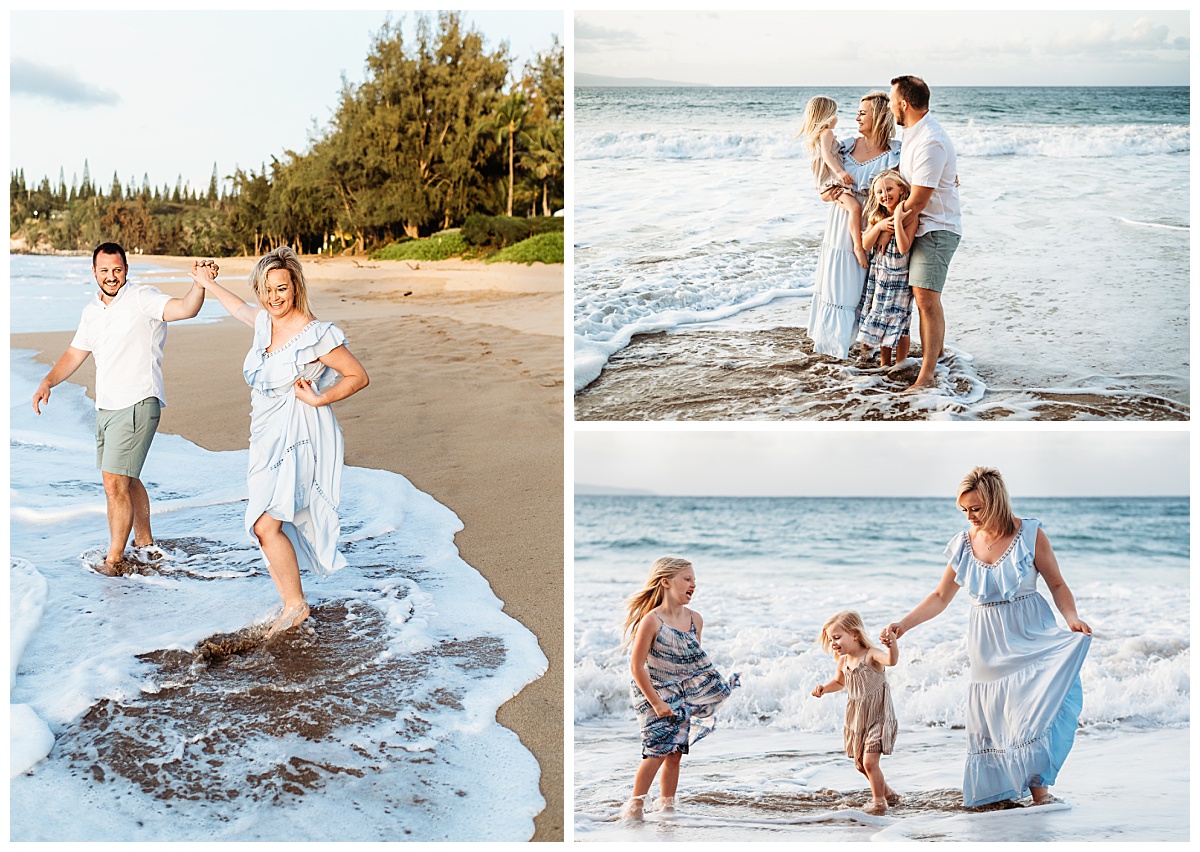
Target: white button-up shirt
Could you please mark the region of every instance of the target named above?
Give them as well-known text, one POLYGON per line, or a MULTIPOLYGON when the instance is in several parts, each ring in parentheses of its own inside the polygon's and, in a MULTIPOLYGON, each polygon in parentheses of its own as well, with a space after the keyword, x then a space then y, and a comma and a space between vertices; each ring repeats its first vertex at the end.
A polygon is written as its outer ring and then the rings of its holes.
POLYGON ((107 306, 98 295, 84 308, 79 326, 70 346, 92 353, 96 363, 96 409, 112 410, 125 408, 154 396, 165 406, 165 394, 161 367, 166 336, 166 324, 162 319, 165 306, 171 298, 154 287, 126 282, 107 306))
POLYGON ((933 192, 918 221, 917 236, 936 230, 947 230, 962 236, 962 217, 958 189, 956 185, 957 173, 956 151, 942 126, 928 113, 915 125, 905 128, 902 143, 899 168, 902 177, 912 185, 932 188, 933 192))

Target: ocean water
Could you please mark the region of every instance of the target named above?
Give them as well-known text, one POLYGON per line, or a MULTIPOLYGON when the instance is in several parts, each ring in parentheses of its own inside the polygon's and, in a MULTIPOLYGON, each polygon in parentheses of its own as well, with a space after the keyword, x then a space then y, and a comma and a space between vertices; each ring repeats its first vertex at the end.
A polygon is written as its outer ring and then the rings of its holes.
POLYGON ((885 777, 906 800, 883 818, 863 814, 870 795, 865 781, 841 751, 845 698, 839 693, 816 700, 810 691, 833 674, 833 661, 817 644, 821 624, 844 608, 859 611, 872 634, 909 611, 934 588, 945 566, 943 547, 964 525, 952 499, 619 497, 575 496, 574 629, 575 838, 597 840, 807 840, 928 839, 987 840, 1187 839, 1189 770, 1170 755, 1188 749, 1190 709, 1189 501, 1185 498, 1016 499, 1016 513, 1041 520, 1093 639, 1082 674, 1084 705, 1075 745, 1052 791, 1067 803, 1045 811, 965 811, 960 808, 968 666, 965 636, 970 601, 960 593, 940 617, 914 629, 900 640, 901 662, 887 672, 900 725, 895 752, 881 761, 885 777), (699 583, 692 607, 704 617, 704 646, 720 672, 741 674, 742 684, 718 712, 718 728, 683 759, 677 813, 650 815, 643 825, 620 822, 616 814, 629 793, 640 752, 639 725, 629 705, 629 659, 619 646, 624 599, 641 587, 652 560, 670 553, 692 559, 699 583))
MULTIPOLYGON (((341 549, 350 565, 327 578, 302 577, 313 614, 307 627, 265 644, 261 627, 278 607, 278 597, 257 548, 244 531, 247 451, 209 452, 177 436, 158 434, 142 476, 152 499, 154 531, 168 558, 138 574, 108 579, 90 570, 108 548, 104 493, 95 465, 93 404, 76 385, 61 384, 39 418, 28 402, 46 369, 19 349, 10 358, 10 839, 15 840, 525 840, 533 834, 533 818, 543 807, 537 762, 514 733, 496 723, 496 709, 545 670, 547 662, 531 632, 507 615, 485 579, 459 557, 453 538, 463 526, 455 514, 393 472, 347 467, 343 476, 341 549)), ((43 317, 45 328, 71 328, 90 291, 79 301, 48 300, 59 315, 43 317)), ((71 265, 75 258, 29 259, 71 265)), ((14 274, 14 291, 28 282, 14 274)))
POLYGON ((835 97, 840 108, 839 138, 854 137, 859 88, 576 88, 575 94, 574 324, 576 419, 789 418, 859 419, 1177 419, 1189 412, 1189 88, 941 88, 933 91, 933 112, 957 146, 965 231, 944 295, 949 356, 940 392, 897 400, 904 378, 813 355, 803 345, 815 265, 828 210, 813 191, 807 153, 797 135, 805 103, 816 93, 835 97))

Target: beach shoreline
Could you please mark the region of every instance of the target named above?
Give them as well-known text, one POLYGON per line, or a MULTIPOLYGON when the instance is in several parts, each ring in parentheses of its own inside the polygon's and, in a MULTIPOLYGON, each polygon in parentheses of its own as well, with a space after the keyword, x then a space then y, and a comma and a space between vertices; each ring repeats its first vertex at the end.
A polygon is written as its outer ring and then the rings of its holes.
MULTIPOLYGON (((547 672, 499 708, 498 721, 515 732, 539 762, 545 809, 535 818, 534 840, 563 840, 563 632, 559 604, 563 597, 563 267, 461 262, 394 262, 304 257, 313 310, 322 319, 337 322, 372 379, 369 389, 338 404, 337 415, 346 437, 346 465, 393 471, 458 515, 464 528, 454 539, 462 558, 487 579, 505 611, 533 632, 550 664, 547 672)), ((250 340, 250 329, 227 317, 216 323, 172 325, 163 366, 167 399, 159 429, 211 450, 241 450, 248 445, 249 401, 240 366, 250 340)), ((186 292, 191 258, 135 256, 130 258, 131 279, 177 296, 186 292), (141 265, 163 268, 167 273, 138 273, 141 265)), ((11 334, 10 347, 38 351, 37 361, 51 365, 68 346, 73 332, 11 334)), ((255 258, 220 258, 221 281, 247 300, 252 299, 246 280, 255 258)), ((94 369, 91 359, 71 379, 94 395, 94 369)))

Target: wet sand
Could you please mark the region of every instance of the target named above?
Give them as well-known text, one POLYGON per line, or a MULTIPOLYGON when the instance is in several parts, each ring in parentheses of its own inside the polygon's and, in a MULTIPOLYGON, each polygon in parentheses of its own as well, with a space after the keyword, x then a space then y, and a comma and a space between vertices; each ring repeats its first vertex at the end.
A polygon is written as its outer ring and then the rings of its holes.
MULTIPOLYGON (((304 261, 316 316, 338 323, 372 380, 369 389, 336 405, 345 436, 347 465, 389 470, 400 474, 457 514, 465 527, 454 539, 464 560, 486 577, 507 613, 532 630, 549 662, 548 672, 500 708, 498 721, 516 732, 541 766, 541 792, 548 805, 535 821, 535 841, 563 840, 564 645, 563 640, 563 267, 462 262, 381 262, 340 258, 304 261)), ((228 318, 214 324, 170 327, 164 365, 167 401, 159 428, 211 450, 245 449, 249 429, 249 398, 240 368, 251 339, 251 329, 228 318)), ((39 350, 39 360, 51 365, 70 343, 72 332, 11 335, 11 347, 39 350)), ((157 282, 153 275, 136 275, 139 263, 185 269, 192 259, 134 256, 130 264, 134 279, 182 296, 187 284, 157 282)), ((247 279, 253 258, 221 259, 221 281, 251 301, 247 279)), ((90 358, 71 380, 94 390, 94 369, 90 358)))
POLYGON ((894 368, 880 368, 877 361, 840 360, 814 352, 804 327, 723 329, 684 329, 635 336, 627 347, 614 354, 598 378, 574 396, 575 420, 820 420, 915 421, 935 419, 1026 420, 1187 420, 1190 407, 1158 394, 1121 389, 1046 389, 990 388, 979 367, 950 349, 943 361, 938 391, 904 394, 919 372, 920 344, 914 339, 911 359, 894 368))

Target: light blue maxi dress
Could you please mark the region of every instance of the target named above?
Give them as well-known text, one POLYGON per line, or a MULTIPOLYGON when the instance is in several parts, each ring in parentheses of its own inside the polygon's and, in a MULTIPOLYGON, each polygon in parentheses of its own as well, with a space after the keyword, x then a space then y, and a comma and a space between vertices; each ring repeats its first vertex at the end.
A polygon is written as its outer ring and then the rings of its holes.
POLYGON ((963 805, 970 807, 1026 796, 1030 786, 1052 786, 1072 746, 1083 699, 1080 671, 1090 644, 1090 636, 1059 627, 1048 603, 1036 590, 1038 575, 1033 564, 1039 520, 1022 518, 1020 530, 1007 551, 992 565, 974 557, 966 531, 952 539, 944 550, 958 582, 975 601, 969 617, 967 642, 971 673, 966 720, 969 750, 964 773, 963 805))
POLYGON ((338 508, 344 451, 342 432, 330 405, 315 407, 296 399, 292 385, 300 376, 312 381, 318 394, 334 382, 337 373, 317 360, 347 341, 344 334, 330 322, 314 321, 277 350, 267 353, 271 338, 271 316, 263 309, 256 317, 253 345, 244 360, 243 374, 252 391, 251 427, 248 474, 249 498, 246 514, 246 529, 254 540, 253 525, 263 513, 284 522, 282 528, 294 547, 299 565, 324 576, 347 565, 337 547, 340 531, 338 508))
MULTIPOLYGON (((869 270, 860 267, 853 253, 850 228, 862 229, 862 221, 851 223, 851 215, 837 203, 829 203, 827 222, 818 257, 814 289, 807 328, 816 352, 845 359, 859 331, 858 310, 869 270)), ((900 140, 893 140, 889 150, 863 163, 857 162, 850 154, 858 136, 840 142, 844 169, 852 176, 854 190, 859 201, 864 208, 871 182, 878 174, 899 164, 900 140)))

